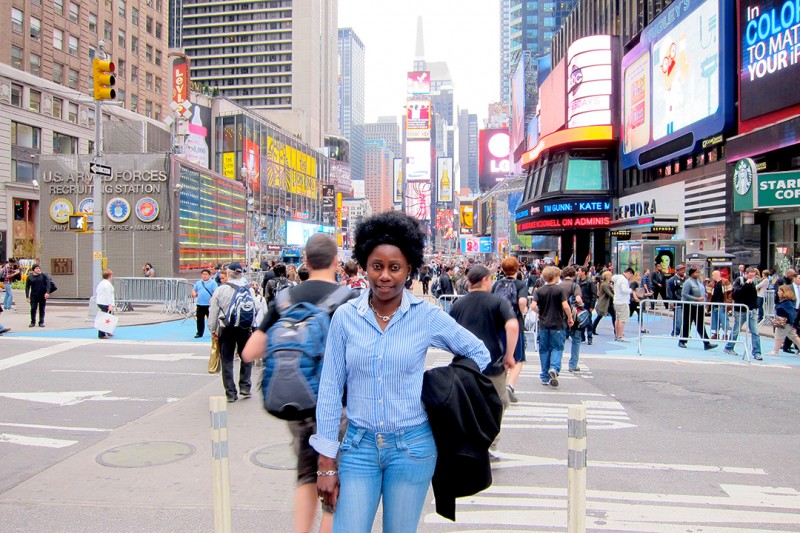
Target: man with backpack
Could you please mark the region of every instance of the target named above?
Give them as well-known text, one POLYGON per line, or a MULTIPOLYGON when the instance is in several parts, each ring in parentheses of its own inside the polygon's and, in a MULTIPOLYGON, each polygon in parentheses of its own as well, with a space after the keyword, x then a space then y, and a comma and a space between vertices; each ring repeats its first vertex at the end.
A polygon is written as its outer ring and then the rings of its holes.
MULTIPOLYGON (((264 321, 253 334, 242 355, 243 361, 250 362, 267 357, 262 385, 265 395, 265 407, 274 382, 281 381, 294 390, 298 391, 307 388, 300 384, 291 384, 302 375, 296 364, 292 376, 283 376, 279 374, 281 366, 270 364, 279 357, 283 325, 302 304, 310 304, 309 308, 332 315, 336 308, 354 295, 351 290, 336 283, 336 273, 338 268, 337 245, 330 235, 318 233, 308 239, 305 251, 309 277, 304 283, 281 292, 270 306, 264 321), (269 372, 272 367, 274 372, 270 380, 269 372)), ((316 422, 314 410, 305 418, 287 421, 293 437, 293 446, 297 459, 297 487, 295 491, 294 531, 310 531, 317 512, 318 499, 316 486, 318 454, 309 444, 309 437, 316 433, 316 422)), ((319 532, 330 531, 332 526, 332 508, 324 507, 319 532)), ((321 340, 319 346, 310 347, 320 358, 325 349, 325 341, 321 340)), ((298 365, 305 358, 297 357, 298 365)), ((315 374, 312 379, 316 378, 318 383, 319 374, 315 374)))
POLYGON ((274 301, 277 293, 287 288, 289 288, 294 285, 287 277, 287 266, 283 263, 277 263, 273 268, 274 278, 270 280, 266 283, 266 291, 264 295, 269 305, 274 301))
POLYGON ((219 338, 222 379, 228 402, 236 402, 239 394, 244 398, 251 397, 251 381, 252 363, 240 362, 239 387, 238 395, 234 374, 234 357, 237 350, 241 355, 253 329, 258 311, 255 295, 243 275, 243 266, 238 262, 231 262, 227 268, 227 281, 214 290, 210 300, 208 327, 212 335, 219 338))
MULTIPOLYGON (((575 279, 577 274, 576 269, 572 266, 567 266, 562 270, 560 287, 564 290, 574 320, 576 317, 576 307, 584 308, 584 303, 581 288, 575 279)), ((566 330, 566 337, 571 340, 571 350, 568 368, 569 372, 578 372, 580 369, 578 364, 583 332, 577 323, 566 330)))
MULTIPOLYGON (((516 257, 508 257, 502 261, 500 268, 504 276, 498 279, 492 287, 491 292, 500 296, 507 300, 515 313, 518 323, 518 338, 514 354, 516 365, 509 371, 507 387, 509 398, 512 403, 517 403, 514 387, 519 376, 526 358, 525 354, 524 317, 527 312, 527 285, 525 281, 515 279, 520 265, 516 257)), ((505 331, 501 336, 505 345, 505 331)))

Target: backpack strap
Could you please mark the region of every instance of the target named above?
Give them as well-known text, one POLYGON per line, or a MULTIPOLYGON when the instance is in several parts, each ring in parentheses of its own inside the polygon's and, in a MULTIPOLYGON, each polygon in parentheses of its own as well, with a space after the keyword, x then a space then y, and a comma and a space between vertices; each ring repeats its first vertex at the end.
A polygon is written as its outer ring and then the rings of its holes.
POLYGON ((277 292, 274 300, 275 301, 276 309, 279 315, 283 315, 284 312, 293 305, 289 295, 289 290, 282 290, 277 292))
POLYGON ((335 291, 326 297, 323 301, 319 303, 317 307, 328 314, 331 314, 335 308, 349 300, 352 294, 352 290, 346 286, 339 286, 335 291))

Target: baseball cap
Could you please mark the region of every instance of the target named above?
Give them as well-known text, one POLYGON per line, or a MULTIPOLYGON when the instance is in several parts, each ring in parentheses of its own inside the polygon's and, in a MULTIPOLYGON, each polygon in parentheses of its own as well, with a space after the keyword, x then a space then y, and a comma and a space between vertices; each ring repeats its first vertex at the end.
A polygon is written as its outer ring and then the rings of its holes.
POLYGON ((227 269, 236 272, 243 272, 243 268, 241 264, 238 262, 234 261, 228 265, 227 269))
POLYGON ((676 270, 686 269, 686 266, 683 264, 678 264, 676 268, 676 270))

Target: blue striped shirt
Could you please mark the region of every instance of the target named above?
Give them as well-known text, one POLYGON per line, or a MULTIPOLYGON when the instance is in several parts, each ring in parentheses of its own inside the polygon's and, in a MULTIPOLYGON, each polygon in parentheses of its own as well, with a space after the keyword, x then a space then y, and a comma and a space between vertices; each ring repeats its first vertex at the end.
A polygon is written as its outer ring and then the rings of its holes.
POLYGON ((385 331, 381 330, 369 305, 369 290, 358 298, 343 305, 334 314, 329 331, 321 379, 317 409, 317 433, 311 437, 310 443, 320 454, 335 458, 339 449, 338 435, 341 416, 343 387, 347 385, 347 419, 355 426, 378 432, 393 432, 420 425, 428 419, 421 397, 422 384, 427 352, 431 346, 473 359, 482 370, 490 363, 490 356, 483 342, 439 308, 404 291, 400 307, 389 323, 385 331))

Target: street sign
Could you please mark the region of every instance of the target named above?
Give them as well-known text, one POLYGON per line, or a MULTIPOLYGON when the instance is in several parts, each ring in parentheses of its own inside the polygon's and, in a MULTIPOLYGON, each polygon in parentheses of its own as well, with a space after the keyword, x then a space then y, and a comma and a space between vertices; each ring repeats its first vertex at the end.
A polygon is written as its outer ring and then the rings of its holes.
POLYGON ((110 166, 94 163, 90 163, 89 169, 90 173, 98 175, 107 176, 112 176, 112 170, 110 166))

